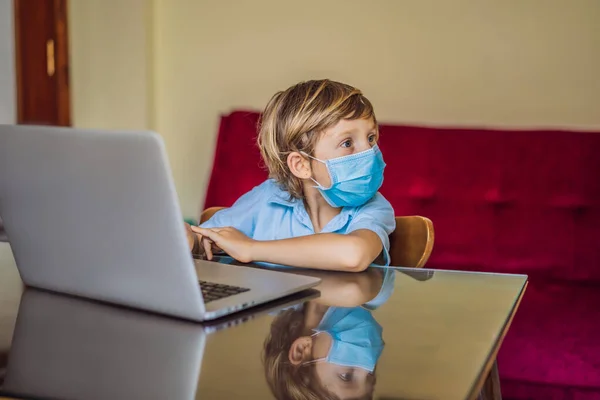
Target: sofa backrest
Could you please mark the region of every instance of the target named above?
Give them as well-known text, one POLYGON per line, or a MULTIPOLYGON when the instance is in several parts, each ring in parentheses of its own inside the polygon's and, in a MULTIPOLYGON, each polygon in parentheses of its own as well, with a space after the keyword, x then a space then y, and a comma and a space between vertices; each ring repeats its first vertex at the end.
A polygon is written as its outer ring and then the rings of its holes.
MULTIPOLYGON (((392 204, 397 215, 423 215, 433 220, 436 232, 436 243, 427 267, 502 272, 528 273, 533 278, 569 280, 600 280, 600 133, 547 130, 525 131, 442 128, 393 125, 382 125, 380 144, 387 165, 382 193, 392 204)), ((229 206, 241 195, 268 178, 255 143, 259 113, 237 111, 222 117, 217 144, 215 159, 204 206, 229 206)))

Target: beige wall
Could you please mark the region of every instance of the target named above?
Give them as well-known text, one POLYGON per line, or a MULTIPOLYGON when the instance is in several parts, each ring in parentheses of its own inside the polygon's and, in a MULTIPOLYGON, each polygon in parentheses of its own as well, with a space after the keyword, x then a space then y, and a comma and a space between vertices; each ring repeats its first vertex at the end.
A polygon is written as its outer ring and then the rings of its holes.
POLYGON ((381 121, 435 124, 518 126, 552 126, 600 129, 600 30, 595 18, 600 12, 598 0, 509 0, 501 2, 484 2, 477 0, 378 0, 370 2, 359 0, 284 2, 276 0, 201 1, 195 0, 80 0, 71 2, 71 30, 73 58, 74 118, 76 125, 143 128, 149 126, 158 130, 166 140, 184 213, 188 216, 197 215, 209 174, 219 115, 239 107, 261 109, 274 92, 303 79, 329 77, 359 86, 373 102, 381 121))
POLYGON ((152 2, 145 0, 78 0, 69 2, 69 30, 71 74, 72 112, 74 126, 85 128, 124 129, 132 130, 150 128, 153 116, 151 111, 153 95, 150 57, 151 48, 150 35, 150 14, 152 2))

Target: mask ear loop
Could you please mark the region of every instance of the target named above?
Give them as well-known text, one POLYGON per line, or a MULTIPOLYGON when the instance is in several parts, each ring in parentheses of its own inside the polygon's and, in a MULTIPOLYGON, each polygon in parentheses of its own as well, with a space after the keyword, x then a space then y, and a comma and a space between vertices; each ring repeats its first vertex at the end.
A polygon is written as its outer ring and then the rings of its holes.
POLYGON ((303 151, 300 152, 300 153, 307 157, 320 162, 324 164, 326 164, 326 162, 318 158, 314 157, 303 151))
MULTIPOLYGON (((323 357, 323 358, 316 359, 307 361, 300 364, 302 366, 308 365, 327 360, 327 357, 323 357)), ((312 338, 324 332, 316 332, 312 334, 311 337, 312 338)))
POLYGON ((301 366, 305 366, 313 364, 315 364, 322 361, 326 361, 326 358, 319 358, 321 359, 317 359, 304 362, 299 365, 301 366))
MULTIPOLYGON (((327 165, 325 161, 322 160, 312 156, 307 153, 303 151, 300 152, 300 153, 305 156, 309 158, 320 162, 326 165, 327 165)), ((313 187, 319 189, 324 189, 324 187, 317 181, 312 177, 312 172, 310 179, 317 185, 313 187)))

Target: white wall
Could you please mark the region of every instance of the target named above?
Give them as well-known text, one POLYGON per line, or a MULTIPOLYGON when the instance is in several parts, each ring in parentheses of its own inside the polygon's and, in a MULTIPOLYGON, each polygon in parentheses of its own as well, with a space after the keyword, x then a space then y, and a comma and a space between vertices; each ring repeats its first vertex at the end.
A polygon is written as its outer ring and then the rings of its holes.
POLYGON ((16 91, 14 41, 13 8, 13 0, 0 0, 0 124, 11 124, 16 122, 16 91))

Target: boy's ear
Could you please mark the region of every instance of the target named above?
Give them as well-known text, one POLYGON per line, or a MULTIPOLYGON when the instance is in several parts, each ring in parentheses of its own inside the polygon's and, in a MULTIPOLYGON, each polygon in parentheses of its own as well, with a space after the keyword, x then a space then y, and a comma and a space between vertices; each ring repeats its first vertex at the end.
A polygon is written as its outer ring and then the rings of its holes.
POLYGON ((310 163, 308 159, 298 152, 291 152, 287 158, 287 164, 289 168, 293 175, 300 179, 309 179, 312 175, 310 163))
POLYGON ((291 364, 297 366, 305 362, 310 360, 312 355, 312 338, 309 336, 303 336, 296 339, 292 344, 288 352, 288 359, 291 364))

